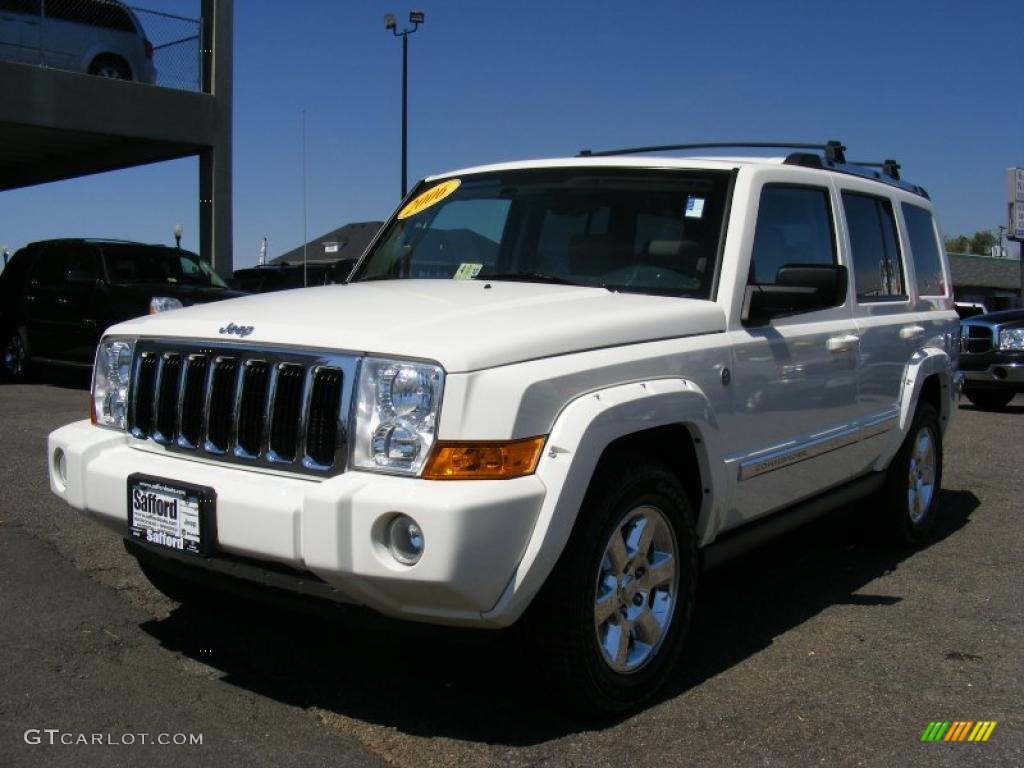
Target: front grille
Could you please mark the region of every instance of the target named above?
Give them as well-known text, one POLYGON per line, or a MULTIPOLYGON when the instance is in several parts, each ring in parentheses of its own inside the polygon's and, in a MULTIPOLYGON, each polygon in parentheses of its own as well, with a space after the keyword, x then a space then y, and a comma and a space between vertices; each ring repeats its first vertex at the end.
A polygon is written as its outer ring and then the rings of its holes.
POLYGON ((962 351, 969 354, 978 354, 988 352, 993 349, 993 332, 988 326, 974 325, 962 325, 962 351))
POLYGON ((347 445, 347 419, 357 357, 242 346, 201 347, 187 342, 141 341, 137 344, 129 406, 129 433, 138 440, 151 440, 172 451, 205 456, 216 460, 321 475, 334 475, 344 470, 347 445))

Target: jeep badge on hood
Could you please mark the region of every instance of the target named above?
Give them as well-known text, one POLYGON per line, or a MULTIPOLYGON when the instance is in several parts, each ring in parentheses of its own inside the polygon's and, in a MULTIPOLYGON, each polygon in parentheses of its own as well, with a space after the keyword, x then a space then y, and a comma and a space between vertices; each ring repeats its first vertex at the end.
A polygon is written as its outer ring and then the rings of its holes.
POLYGON ((230 321, 227 325, 219 329, 219 333, 222 334, 236 335, 242 338, 244 338, 252 333, 255 327, 251 326, 239 326, 230 321))

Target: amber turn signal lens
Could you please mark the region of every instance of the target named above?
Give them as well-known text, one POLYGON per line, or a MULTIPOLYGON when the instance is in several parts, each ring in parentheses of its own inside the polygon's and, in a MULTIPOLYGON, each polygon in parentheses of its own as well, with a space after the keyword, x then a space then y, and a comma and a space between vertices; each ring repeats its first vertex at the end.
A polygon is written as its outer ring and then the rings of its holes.
POLYGON ((500 442, 439 442, 427 464, 423 474, 423 478, 432 480, 509 479, 531 474, 535 471, 545 440, 544 435, 520 440, 500 442))

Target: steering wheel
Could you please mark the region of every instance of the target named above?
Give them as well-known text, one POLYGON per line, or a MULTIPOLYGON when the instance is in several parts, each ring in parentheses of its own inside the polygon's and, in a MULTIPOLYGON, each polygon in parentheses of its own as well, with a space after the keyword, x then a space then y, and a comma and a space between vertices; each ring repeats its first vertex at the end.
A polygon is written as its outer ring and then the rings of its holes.
POLYGON ((641 286, 691 290, 699 288, 703 284, 704 275, 696 270, 685 272, 670 268, 643 264, 617 269, 603 275, 602 280, 608 284, 628 286, 640 285, 641 286))

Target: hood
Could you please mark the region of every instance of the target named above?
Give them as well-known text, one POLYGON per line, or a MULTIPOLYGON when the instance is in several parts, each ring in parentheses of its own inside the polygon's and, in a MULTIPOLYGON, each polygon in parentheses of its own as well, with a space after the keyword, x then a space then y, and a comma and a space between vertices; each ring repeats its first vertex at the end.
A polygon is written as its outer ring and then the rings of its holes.
POLYGON ((431 360, 439 363, 449 372, 464 372, 590 349, 725 330, 725 316, 721 308, 709 301, 611 292, 597 288, 527 283, 442 280, 396 280, 307 288, 251 296, 142 317, 113 327, 109 333, 155 337, 181 337, 219 341, 278 344, 431 360))

